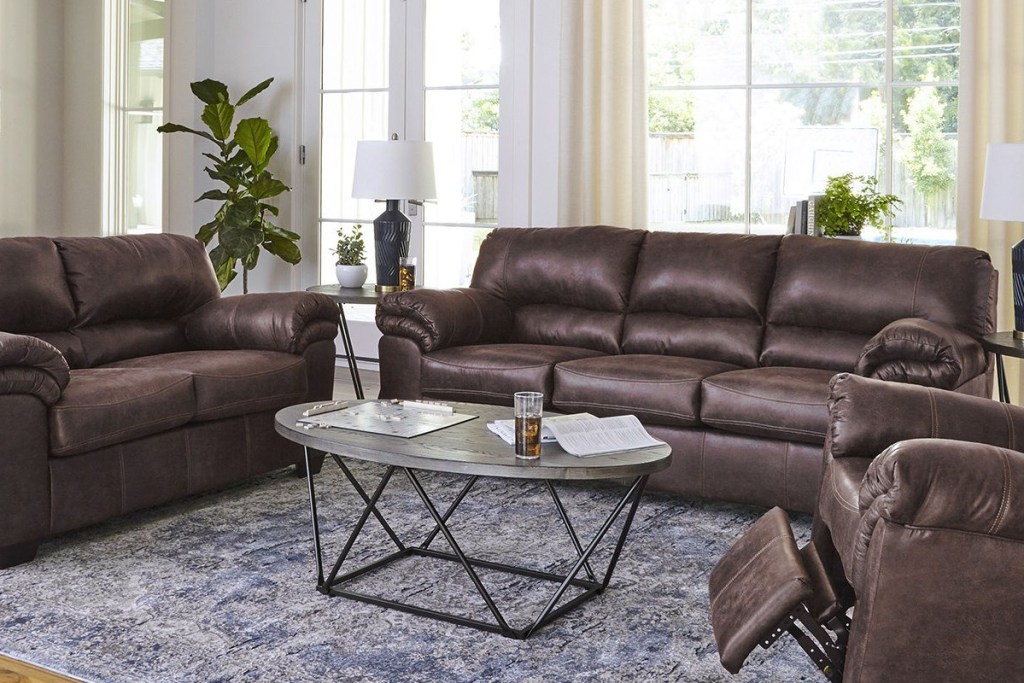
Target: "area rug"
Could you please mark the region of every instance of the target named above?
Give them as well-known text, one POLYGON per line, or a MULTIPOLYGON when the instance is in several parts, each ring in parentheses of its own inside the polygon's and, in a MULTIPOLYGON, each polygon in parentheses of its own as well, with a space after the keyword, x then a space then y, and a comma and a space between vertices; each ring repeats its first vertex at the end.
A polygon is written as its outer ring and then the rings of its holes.
MULTIPOLYGON (((819 681, 820 675, 799 648, 785 637, 768 652, 757 648, 740 674, 732 677, 720 666, 708 619, 707 579, 715 561, 764 510, 746 506, 691 501, 655 493, 646 494, 608 590, 523 641, 350 600, 324 596, 315 590, 315 569, 306 483, 289 472, 279 472, 228 490, 140 512, 48 541, 34 562, 0 572, 0 653, 95 683, 187 681, 819 681)), ((468 555, 563 572, 575 554, 544 488, 537 483, 483 479, 453 516, 452 527, 468 555)), ((411 558, 360 581, 360 590, 400 596, 417 604, 483 616, 485 607, 457 564, 411 558)), ((317 479, 326 556, 336 558, 362 505, 330 461, 317 479)), ((550 595, 551 584, 484 572, 482 577, 515 626, 526 623, 550 595)), ((621 494, 620 487, 560 485, 560 495, 581 537, 589 538, 621 494)), ((395 476, 380 505, 403 536, 416 536, 431 526, 409 481, 395 476)), ((368 536, 352 551, 356 563, 390 550, 389 540, 371 518, 368 536)), ((425 486, 442 506, 458 489, 450 476, 425 476, 425 486)), ((370 487, 383 471, 377 466, 355 464, 352 471, 370 487)), ((807 538, 810 517, 793 516, 798 537, 807 538)), ((441 537, 434 547, 447 550, 441 537)))

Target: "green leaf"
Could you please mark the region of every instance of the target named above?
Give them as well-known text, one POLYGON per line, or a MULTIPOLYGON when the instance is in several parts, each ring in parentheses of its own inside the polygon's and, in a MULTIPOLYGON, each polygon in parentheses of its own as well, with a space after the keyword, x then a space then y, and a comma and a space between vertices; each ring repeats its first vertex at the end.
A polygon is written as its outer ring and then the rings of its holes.
POLYGON ((265 175, 249 187, 249 191, 250 195, 257 199, 265 199, 279 195, 284 192, 289 191, 289 187, 282 182, 267 175, 265 175))
POLYGON ((250 252, 258 250, 264 239, 264 233, 258 221, 242 226, 227 224, 221 230, 219 236, 219 246, 223 247, 226 253, 231 256, 243 260, 252 258, 250 252))
POLYGON ((220 142, 214 138, 211 134, 204 131, 195 130, 179 124, 167 123, 158 127, 157 132, 164 133, 187 132, 207 139, 216 144, 220 142))
POLYGON ((287 229, 274 225, 268 222, 265 222, 264 227, 265 232, 269 235, 276 235, 294 241, 301 239, 300 235, 287 229))
POLYGON ((218 102, 207 105, 204 109, 201 117, 203 122, 209 127, 212 134, 219 141, 225 141, 230 137, 235 108, 230 103, 224 102, 218 102))
POLYGON ((215 104, 219 102, 229 102, 229 97, 228 90, 225 84, 215 80, 208 79, 191 83, 191 90, 196 97, 207 104, 215 104))
POLYGON ((240 106, 245 103, 264 90, 273 82, 274 78, 270 78, 255 86, 243 95, 236 104, 236 106, 240 106))
POLYGON ((216 219, 209 222, 200 227, 195 236, 198 239, 208 246, 217 232, 220 225, 219 220, 216 219))
POLYGON ((237 259, 227 254, 223 248, 219 245, 211 250, 209 255, 213 264, 220 288, 223 291, 236 276, 235 268, 236 268, 237 259))
POLYGON ((294 241, 270 231, 266 231, 267 238, 263 245, 266 250, 290 264, 298 264, 301 260, 301 254, 298 246, 294 241))
POLYGON ((222 190, 209 190, 201 195, 200 197, 195 200, 197 202, 203 200, 219 200, 226 201, 232 198, 222 190))
POLYGON ((261 118, 248 118, 239 122, 236 129, 234 139, 245 152, 254 167, 262 171, 269 159, 268 154, 273 136, 268 122, 261 118))
POLYGON ((251 271, 257 266, 260 253, 260 249, 256 248, 248 253, 245 258, 242 259, 243 268, 251 271))
MULTIPOLYGON (((222 228, 222 234, 226 228, 234 229, 247 227, 258 219, 259 210, 257 202, 250 198, 246 197, 227 206, 224 218, 225 228, 222 228)), ((255 243, 257 244, 262 241, 262 237, 255 243)))
POLYGON ((275 216, 279 216, 279 208, 273 205, 266 203, 261 202, 259 206, 262 211, 269 212, 275 216))

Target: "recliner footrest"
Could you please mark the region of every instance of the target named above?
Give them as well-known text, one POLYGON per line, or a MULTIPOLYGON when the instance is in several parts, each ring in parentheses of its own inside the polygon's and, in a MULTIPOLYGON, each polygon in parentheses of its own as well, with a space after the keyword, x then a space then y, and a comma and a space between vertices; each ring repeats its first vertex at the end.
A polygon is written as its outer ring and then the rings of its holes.
POLYGON ((812 585, 793 536, 787 514, 777 506, 761 517, 720 560, 710 575, 709 588, 712 627, 723 666, 732 673, 738 673, 749 653, 764 639, 770 637, 772 642, 779 634, 771 635, 787 616, 812 595, 812 585))

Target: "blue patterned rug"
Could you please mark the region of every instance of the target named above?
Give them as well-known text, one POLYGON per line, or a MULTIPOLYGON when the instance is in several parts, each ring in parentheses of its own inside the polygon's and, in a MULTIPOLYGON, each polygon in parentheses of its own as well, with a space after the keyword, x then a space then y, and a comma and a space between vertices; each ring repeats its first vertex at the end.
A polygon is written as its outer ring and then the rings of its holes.
MULTIPOLYGON (((145 511, 61 537, 44 545, 34 562, 0 572, 0 652, 95 683, 269 681, 817 681, 821 677, 795 644, 784 637, 769 653, 757 648, 739 676, 730 676, 719 663, 707 616, 707 577, 717 558, 763 511, 752 507, 683 500, 654 493, 645 495, 608 591, 521 641, 316 592, 306 482, 283 471, 225 491, 145 511)), ((558 571, 570 566, 574 553, 543 486, 532 483, 482 479, 451 520, 456 537, 468 555, 558 571)), ((483 617, 486 609, 459 566, 446 562, 410 558, 361 581, 360 591, 396 595, 417 604, 483 617)), ((326 556, 336 557, 362 505, 330 461, 317 479, 326 556)), ((550 595, 552 584, 483 571, 482 578, 515 626, 525 625, 550 595)), ((588 540, 622 492, 618 488, 564 485, 558 490, 581 537, 588 540)), ((411 537, 431 527, 410 482, 396 475, 382 500, 381 507, 403 536, 411 537)), ((353 552, 357 562, 391 551, 387 537, 372 519, 366 539, 353 552)), ((455 494, 451 478, 424 475, 424 484, 441 508, 455 494)), ((365 486, 373 487, 383 468, 356 463, 352 469, 365 486)), ((795 518, 798 537, 808 536, 809 516, 795 518)), ((448 549, 440 537, 434 547, 448 549)))

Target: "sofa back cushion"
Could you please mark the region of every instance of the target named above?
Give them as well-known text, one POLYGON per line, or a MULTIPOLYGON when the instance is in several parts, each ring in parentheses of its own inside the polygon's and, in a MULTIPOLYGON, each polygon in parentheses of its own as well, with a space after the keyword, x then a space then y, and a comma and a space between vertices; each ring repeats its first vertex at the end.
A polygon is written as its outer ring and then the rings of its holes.
POLYGON ((472 280, 472 287, 482 289, 505 301, 513 312, 513 339, 517 342, 582 347, 613 353, 619 353, 622 323, 636 266, 638 252, 645 236, 645 231, 602 226, 559 228, 500 228, 491 232, 481 245, 472 280))
POLYGON ((765 321, 766 303, 774 275, 780 240, 778 236, 653 232, 648 234, 640 253, 624 328, 622 350, 630 354, 664 354, 713 360, 749 367, 757 366, 765 321))
POLYGON ((100 324, 118 320, 141 319, 178 319, 221 294, 213 268, 202 243, 192 237, 170 234, 105 237, 69 237, 56 239, 77 313, 75 327, 100 324))
POLYGON ((74 301, 65 281, 64 269, 55 244, 49 237, 13 237, 0 240, 0 330, 12 333, 56 332, 66 330, 72 325, 75 315, 74 301))
POLYGON ((779 251, 777 271, 768 304, 768 321, 761 359, 761 365, 795 365, 851 372, 865 343, 886 325, 898 319, 916 317, 951 326, 977 338, 992 331, 994 325, 991 314, 990 295, 994 271, 988 254, 974 248, 872 243, 856 240, 836 240, 794 235, 784 237, 779 251))

